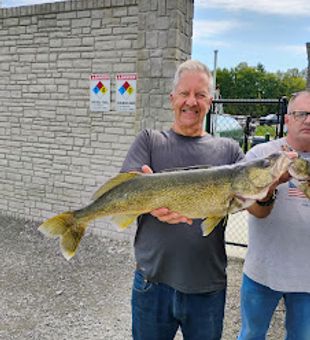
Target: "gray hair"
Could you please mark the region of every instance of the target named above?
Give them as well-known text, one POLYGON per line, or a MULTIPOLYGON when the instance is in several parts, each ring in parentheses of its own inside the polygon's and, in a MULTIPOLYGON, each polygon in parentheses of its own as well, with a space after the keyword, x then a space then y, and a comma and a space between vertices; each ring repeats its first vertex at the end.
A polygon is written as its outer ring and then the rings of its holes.
POLYGON ((290 98, 287 109, 287 113, 290 114, 292 112, 292 108, 295 101, 297 97, 302 96, 300 95, 310 96, 310 91, 308 90, 303 90, 292 94, 291 98, 290 98))
POLYGON ((213 92, 213 77, 209 69, 206 65, 199 61, 195 60, 188 60, 179 65, 176 71, 173 83, 173 91, 175 90, 180 80, 182 73, 186 71, 193 71, 191 72, 197 71, 202 72, 206 74, 209 80, 209 92, 211 96, 213 92))

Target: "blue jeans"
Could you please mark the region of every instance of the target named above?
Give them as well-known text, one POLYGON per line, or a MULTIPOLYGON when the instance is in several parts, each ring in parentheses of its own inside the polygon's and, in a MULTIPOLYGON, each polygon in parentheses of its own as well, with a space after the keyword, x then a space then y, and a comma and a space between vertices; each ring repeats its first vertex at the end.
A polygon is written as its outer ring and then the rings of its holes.
POLYGON ((310 340, 310 293, 287 293, 273 290, 252 280, 244 274, 241 289, 241 314, 242 324, 240 334, 238 340, 264 340, 266 336, 273 313, 282 297, 284 300, 286 311, 286 318, 285 322, 286 330, 286 340, 310 340))
POLYGON ((135 273, 132 292, 132 332, 134 340, 172 340, 180 326, 185 340, 217 340, 221 338, 223 324, 226 289, 219 291, 209 293, 197 294, 187 294, 179 292, 167 285, 159 283, 152 283, 145 280, 141 272, 137 271, 135 273))

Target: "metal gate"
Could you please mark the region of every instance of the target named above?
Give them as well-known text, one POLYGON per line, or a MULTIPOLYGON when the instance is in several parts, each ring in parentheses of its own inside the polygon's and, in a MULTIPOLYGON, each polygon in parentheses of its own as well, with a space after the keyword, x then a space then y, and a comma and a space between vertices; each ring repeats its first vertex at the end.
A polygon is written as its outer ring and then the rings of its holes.
MULTIPOLYGON (((287 106, 288 102, 286 96, 279 99, 219 99, 213 100, 212 106, 206 118, 206 131, 211 134, 225 137, 229 137, 237 140, 245 153, 254 145, 265 142, 271 139, 283 137, 285 133, 284 116, 287 111, 287 106), (269 114, 257 115, 258 110, 269 114), (229 114, 229 109, 239 114, 229 114)), ((247 212, 243 211, 229 216, 226 234, 226 243, 231 249, 231 255, 244 257, 247 244, 247 212)))

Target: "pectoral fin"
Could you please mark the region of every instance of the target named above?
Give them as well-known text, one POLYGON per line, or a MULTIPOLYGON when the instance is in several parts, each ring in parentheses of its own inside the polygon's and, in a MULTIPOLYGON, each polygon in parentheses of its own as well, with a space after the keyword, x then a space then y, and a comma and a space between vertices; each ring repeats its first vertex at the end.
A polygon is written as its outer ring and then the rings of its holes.
POLYGON ((117 215, 112 217, 112 221, 118 225, 121 229, 123 229, 127 228, 130 224, 134 222, 139 215, 117 215))
POLYGON ((203 222, 201 226, 202 230, 203 236, 208 236, 214 229, 219 223, 223 218, 224 217, 207 217, 203 222))

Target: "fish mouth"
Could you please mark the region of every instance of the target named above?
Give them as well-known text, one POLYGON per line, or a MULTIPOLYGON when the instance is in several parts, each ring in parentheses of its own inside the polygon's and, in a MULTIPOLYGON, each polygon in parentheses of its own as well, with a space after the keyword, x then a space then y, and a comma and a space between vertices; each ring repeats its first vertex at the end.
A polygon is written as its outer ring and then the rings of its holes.
POLYGON ((310 176, 302 176, 293 171, 291 171, 293 172, 289 171, 290 175, 295 179, 299 181, 306 182, 310 182, 310 176))
POLYGON ((288 170, 291 176, 297 180, 300 181, 309 181, 310 179, 310 162, 305 159, 301 158, 297 158, 294 162, 294 159, 289 166, 288 170))

